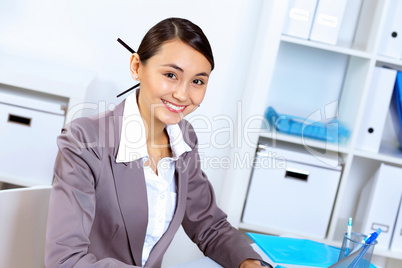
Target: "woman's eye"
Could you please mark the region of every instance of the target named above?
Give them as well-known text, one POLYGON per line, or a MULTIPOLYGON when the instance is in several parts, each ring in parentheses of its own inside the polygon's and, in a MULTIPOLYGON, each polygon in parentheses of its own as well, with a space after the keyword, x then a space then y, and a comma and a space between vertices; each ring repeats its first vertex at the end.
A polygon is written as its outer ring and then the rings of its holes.
POLYGON ((166 74, 165 75, 165 76, 172 79, 176 79, 176 75, 172 73, 168 73, 166 74))
POLYGON ((199 85, 203 85, 205 83, 203 81, 199 79, 196 79, 192 82, 195 84, 199 85))

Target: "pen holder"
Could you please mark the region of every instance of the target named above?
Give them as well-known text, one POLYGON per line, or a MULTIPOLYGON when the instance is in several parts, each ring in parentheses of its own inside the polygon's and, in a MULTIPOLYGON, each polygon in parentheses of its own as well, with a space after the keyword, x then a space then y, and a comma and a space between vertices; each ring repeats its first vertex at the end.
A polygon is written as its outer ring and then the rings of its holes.
POLYGON ((338 262, 344 263, 345 267, 356 268, 356 267, 361 268, 369 268, 375 245, 378 243, 376 239, 372 244, 369 244, 362 242, 366 235, 360 233, 356 233, 352 232, 350 237, 348 237, 346 232, 344 235, 342 246, 338 260, 338 262))

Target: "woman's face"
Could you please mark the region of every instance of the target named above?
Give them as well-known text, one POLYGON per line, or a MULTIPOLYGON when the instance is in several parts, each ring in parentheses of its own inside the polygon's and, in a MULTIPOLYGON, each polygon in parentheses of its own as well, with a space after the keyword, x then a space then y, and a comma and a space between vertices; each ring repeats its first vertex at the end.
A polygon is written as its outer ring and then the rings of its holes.
POLYGON ((137 77, 141 82, 141 87, 138 99, 139 108, 142 116, 149 120, 156 120, 147 123, 177 124, 184 117, 196 109, 202 101, 205 95, 208 81, 211 70, 211 65, 204 55, 179 40, 176 40, 167 42, 163 45, 158 53, 153 56, 144 64, 138 61, 137 66, 135 63, 138 54, 134 54, 131 61, 132 73, 133 78, 137 77), (138 68, 132 68, 133 64, 138 68))

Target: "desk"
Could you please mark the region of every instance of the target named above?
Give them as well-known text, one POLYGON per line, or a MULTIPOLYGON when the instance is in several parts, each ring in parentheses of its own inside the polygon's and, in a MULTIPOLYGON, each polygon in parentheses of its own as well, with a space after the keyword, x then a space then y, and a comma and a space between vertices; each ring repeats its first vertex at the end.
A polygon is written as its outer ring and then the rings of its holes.
MULTIPOLYGON (((223 267, 211 259, 207 257, 203 257, 203 258, 189 262, 171 267, 172 268, 186 268, 190 267, 195 268, 219 268, 223 267)), ((257 253, 261 256, 263 260, 268 262, 269 263, 274 267, 277 265, 281 265, 287 268, 306 268, 310 266, 304 266, 285 264, 275 263, 258 247, 255 243, 251 245, 257 253)))

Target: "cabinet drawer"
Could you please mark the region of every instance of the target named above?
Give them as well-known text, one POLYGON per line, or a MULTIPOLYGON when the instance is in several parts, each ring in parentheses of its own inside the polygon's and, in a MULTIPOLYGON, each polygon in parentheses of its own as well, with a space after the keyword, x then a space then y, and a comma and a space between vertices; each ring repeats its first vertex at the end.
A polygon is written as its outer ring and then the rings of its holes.
POLYGON ((297 157, 298 159, 280 157, 287 154, 285 151, 271 149, 269 154, 261 154, 257 156, 251 179, 245 206, 244 208, 242 221, 249 224, 261 226, 298 234, 320 238, 325 238, 340 178, 341 172, 341 168, 329 168, 302 162, 304 158, 297 157))
POLYGON ((26 186, 37 185, 51 185, 53 177, 53 166, 57 152, 56 137, 60 132, 65 120, 64 115, 50 113, 37 110, 19 107, 3 103, 0 103, 0 169, 0 177, 11 183, 21 184, 26 186))

